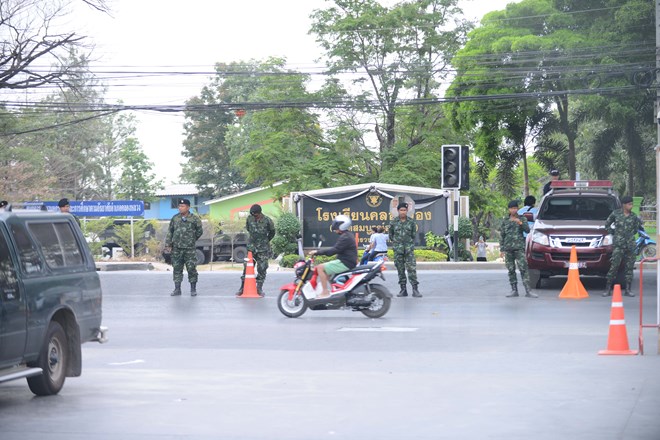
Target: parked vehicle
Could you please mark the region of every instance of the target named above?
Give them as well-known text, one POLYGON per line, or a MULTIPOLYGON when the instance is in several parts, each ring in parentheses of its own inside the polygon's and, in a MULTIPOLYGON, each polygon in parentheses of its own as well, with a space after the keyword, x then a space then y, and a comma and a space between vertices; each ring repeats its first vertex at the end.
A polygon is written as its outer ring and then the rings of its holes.
POLYGON ((372 282, 376 277, 380 277, 384 280, 383 272, 385 263, 384 259, 364 265, 358 266, 351 270, 335 275, 329 280, 331 288, 329 297, 317 298, 322 291, 322 287, 318 279, 318 274, 314 266, 312 258, 300 261, 294 265, 295 275, 295 281, 281 287, 281 291, 278 300, 278 307, 281 313, 290 318, 295 318, 303 315, 308 308, 312 310, 324 310, 347 309, 358 311, 371 318, 380 318, 387 313, 391 305, 392 295, 385 286, 372 282))
POLYGON ((638 255, 640 259, 648 258, 652 258, 656 256, 656 241, 651 238, 645 231, 641 230, 638 233, 638 238, 636 241, 636 255, 638 255))
POLYGON ((107 329, 101 326, 102 314, 102 292, 94 261, 81 230, 71 215, 31 211, 0 212, 0 382, 26 377, 30 390, 37 395, 56 395, 63 387, 66 377, 80 376, 82 371, 81 343, 92 341, 105 342, 107 329))
POLYGON ((605 220, 614 209, 620 208, 620 203, 610 181, 553 181, 550 192, 542 199, 537 217, 533 227, 527 237, 526 246, 526 258, 528 263, 531 285, 539 288, 542 279, 550 276, 567 274, 572 245, 576 246, 580 274, 605 277, 610 267, 610 258, 613 250, 612 237, 605 228, 605 220))
MULTIPOLYGON (((196 252, 197 264, 206 264, 211 262, 211 256, 213 253, 213 261, 226 261, 231 260, 237 262, 242 262, 247 256, 247 251, 248 237, 247 233, 240 233, 236 234, 224 234, 218 235, 212 240, 209 238, 200 238, 196 243, 196 252)), ((163 252, 163 258, 167 264, 171 264, 171 257, 170 253, 163 252)))

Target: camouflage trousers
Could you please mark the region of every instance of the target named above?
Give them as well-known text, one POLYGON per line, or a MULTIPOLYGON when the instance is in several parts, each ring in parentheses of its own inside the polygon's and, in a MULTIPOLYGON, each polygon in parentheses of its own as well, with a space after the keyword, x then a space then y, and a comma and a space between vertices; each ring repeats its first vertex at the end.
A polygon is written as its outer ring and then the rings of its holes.
POLYGON ((406 248, 402 249, 396 249, 394 252, 394 263, 397 270, 399 283, 400 286, 405 286, 407 281, 406 276, 406 270, 408 274, 408 279, 413 286, 418 286, 418 281, 416 271, 416 260, 414 254, 414 248, 406 248))
POLYGON ((508 271, 508 277, 511 285, 517 285, 516 268, 516 264, 520 273, 523 285, 528 292, 529 290, 529 281, 528 266, 525 257, 525 251, 521 248, 520 250, 506 251, 504 252, 505 260, 505 264, 508 271))
POLYGON ((625 269, 624 270, 626 286, 624 288, 630 289, 632 284, 634 266, 636 258, 635 248, 621 247, 614 247, 612 255, 610 259, 611 265, 607 274, 607 282, 610 286, 616 275, 623 261, 625 269))
MULTIPOLYGON (((255 266, 256 274, 256 279, 257 283, 262 285, 266 278, 267 270, 269 266, 270 251, 252 251, 252 254, 255 266)), ((246 266, 244 263, 243 273, 241 277, 241 282, 243 282, 245 275, 246 270, 246 266)))
POLYGON ((183 270, 184 264, 188 275, 188 279, 190 283, 196 283, 198 279, 198 273, 196 267, 196 248, 180 248, 174 247, 172 250, 171 259, 173 270, 174 283, 181 283, 183 280, 183 270))

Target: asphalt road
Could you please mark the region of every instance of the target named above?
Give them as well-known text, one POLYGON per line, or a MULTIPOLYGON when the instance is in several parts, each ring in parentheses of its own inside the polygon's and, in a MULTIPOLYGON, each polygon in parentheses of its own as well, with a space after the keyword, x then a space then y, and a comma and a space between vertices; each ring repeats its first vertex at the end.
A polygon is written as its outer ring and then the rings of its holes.
MULTIPOLYGON (((104 324, 110 328, 108 345, 84 344, 83 376, 68 379, 59 396, 34 398, 23 380, 0 385, 0 440, 178 439, 364 439, 393 440, 418 439, 627 439, 660 440, 660 357, 657 353, 657 330, 645 330, 645 356, 598 356, 597 351, 606 348, 611 300, 599 297, 602 281, 584 280, 591 297, 580 301, 556 298, 566 279, 551 279, 539 291, 540 299, 505 298, 508 288, 505 271, 420 271, 422 299, 396 298, 387 317, 374 321, 352 311, 308 312, 299 319, 288 319, 278 312, 275 299, 278 286, 291 280, 291 272, 270 272, 266 285, 266 299, 238 299, 232 296, 239 283, 237 272, 202 272, 196 298, 185 296, 170 298, 171 272, 109 272, 101 274, 104 290, 104 324)), ((630 348, 637 348, 639 298, 624 298, 630 348)), ((645 312, 648 322, 655 321, 655 272, 645 274, 647 293, 645 312)), ((388 271, 386 285, 396 294, 396 273, 388 271)))

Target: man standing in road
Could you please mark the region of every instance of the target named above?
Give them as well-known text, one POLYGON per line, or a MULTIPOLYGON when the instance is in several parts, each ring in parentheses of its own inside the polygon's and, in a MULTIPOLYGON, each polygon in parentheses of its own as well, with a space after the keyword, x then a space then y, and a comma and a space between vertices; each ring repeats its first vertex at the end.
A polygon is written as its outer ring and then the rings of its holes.
POLYGON ((525 257, 525 241, 524 234, 530 231, 527 219, 523 216, 518 215, 519 204, 517 200, 509 201, 508 207, 509 215, 503 219, 500 231, 500 250, 505 259, 505 264, 508 271, 508 276, 512 291, 507 297, 518 297, 518 284, 515 270, 517 265, 527 297, 536 298, 539 296, 532 293, 530 287, 527 263, 525 257))
POLYGON ((81 226, 81 222, 77 216, 70 212, 70 203, 68 199, 67 198, 63 198, 59 200, 58 204, 58 208, 60 213, 70 214, 75 219, 79 226, 81 226))
POLYGON ((185 265, 191 287, 191 296, 197 296, 196 287, 198 279, 198 273, 196 267, 196 242, 201 236, 203 232, 203 228, 201 218, 190 211, 190 201, 187 199, 178 199, 178 206, 179 213, 173 216, 170 222, 165 244, 166 250, 171 252, 171 258, 175 288, 172 292, 171 296, 181 296, 181 285, 183 278, 183 267, 185 265))
MULTIPOLYGON (((257 271, 256 281, 257 283, 257 292, 261 297, 265 296, 263 289, 263 285, 265 280, 271 254, 270 242, 275 235, 275 227, 273 221, 262 213, 262 207, 258 204, 253 204, 250 209, 250 214, 246 221, 246 230, 249 232, 248 251, 251 251, 257 271)), ((241 279, 241 287, 236 296, 240 296, 243 292, 245 275, 245 265, 241 279)))
POLYGON ((398 216, 389 224, 389 238, 392 244, 394 255, 394 262, 397 269, 400 288, 399 297, 408 297, 407 288, 406 270, 412 287, 412 297, 422 297, 418 289, 418 281, 416 271, 416 261, 414 253, 415 246, 414 241, 417 230, 417 226, 414 220, 408 217, 408 203, 402 202, 397 206, 398 216))
POLYGON ((552 169, 550 172, 551 180, 546 183, 543 188, 543 195, 547 194, 550 191, 552 182, 555 181, 559 180, 559 171, 556 169, 552 169))
POLYGON ((617 273, 622 262, 625 264, 625 286, 624 295, 631 297, 635 295, 629 290, 632 282, 634 265, 636 257, 635 250, 636 243, 635 236, 639 230, 644 230, 642 221, 636 214, 632 212, 633 204, 633 200, 631 196, 623 196, 621 199, 622 208, 613 211, 608 217, 605 224, 606 229, 613 237, 613 252, 610 261, 611 265, 606 277, 606 288, 602 295, 607 296, 611 295, 612 282, 617 273))

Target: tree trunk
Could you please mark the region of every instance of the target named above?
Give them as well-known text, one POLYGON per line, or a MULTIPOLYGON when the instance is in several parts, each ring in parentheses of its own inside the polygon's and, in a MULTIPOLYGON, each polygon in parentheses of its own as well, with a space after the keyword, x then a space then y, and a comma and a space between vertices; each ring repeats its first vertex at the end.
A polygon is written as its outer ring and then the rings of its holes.
POLYGON ((569 102, 567 94, 555 97, 555 99, 560 117, 560 124, 562 132, 566 135, 568 143, 568 180, 576 180, 576 164, 575 141, 576 136, 570 126, 568 117, 569 107, 569 102))
POLYGON ((521 150, 523 166, 524 188, 524 193, 525 197, 526 197, 530 195, 529 186, 529 174, 527 158, 525 146, 523 141, 523 143, 521 146, 521 150))

